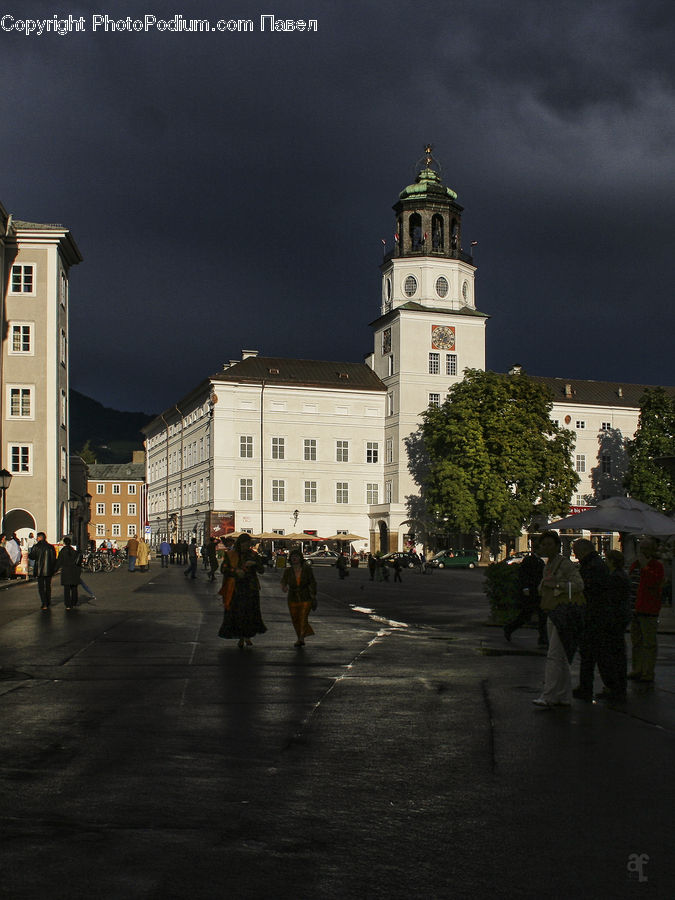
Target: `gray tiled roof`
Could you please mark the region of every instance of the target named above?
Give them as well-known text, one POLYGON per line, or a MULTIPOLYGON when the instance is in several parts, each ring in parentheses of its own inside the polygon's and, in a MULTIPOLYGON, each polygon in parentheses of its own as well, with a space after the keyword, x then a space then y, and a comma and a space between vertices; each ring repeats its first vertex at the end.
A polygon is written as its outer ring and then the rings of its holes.
POLYGON ((13 219, 13 223, 15 227, 28 230, 43 230, 47 229, 66 230, 68 229, 65 225, 52 223, 48 224, 44 224, 29 222, 21 220, 13 219))
POLYGON ((109 481, 144 481, 145 477, 145 468, 144 464, 132 463, 126 463, 122 464, 96 464, 88 465, 88 480, 109 481))
POLYGON ((210 377, 215 382, 238 382, 259 383, 264 379, 266 384, 275 385, 326 387, 354 390, 386 391, 386 387, 377 375, 364 363, 322 361, 297 359, 262 357, 249 357, 210 377))
MULTIPOLYGON (((554 402, 575 405, 590 405, 635 408, 640 407, 640 399, 648 387, 652 389, 656 386, 622 383, 624 382, 596 381, 557 377, 538 376, 527 373, 528 377, 537 382, 546 384, 552 391, 554 402)), ((675 399, 675 387, 664 387, 665 391, 675 399)))

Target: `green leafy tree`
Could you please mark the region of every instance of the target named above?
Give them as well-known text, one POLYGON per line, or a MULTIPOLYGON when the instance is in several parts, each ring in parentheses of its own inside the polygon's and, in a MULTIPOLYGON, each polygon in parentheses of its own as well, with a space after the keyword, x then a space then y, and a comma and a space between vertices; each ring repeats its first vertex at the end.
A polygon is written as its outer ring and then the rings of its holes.
POLYGON ((675 490, 672 477, 654 461, 654 457, 675 456, 675 399, 669 396, 664 389, 660 387, 646 390, 640 400, 640 411, 637 430, 634 439, 628 442, 629 467, 624 484, 630 496, 649 504, 662 511, 669 511, 675 508, 675 490))
POLYGON ((94 451, 91 447, 90 440, 87 440, 83 447, 77 454, 82 458, 85 463, 90 464, 96 464, 96 457, 94 451))
POLYGON ((410 470, 421 491, 421 496, 429 516, 464 533, 479 532, 485 556, 494 531, 518 534, 537 514, 564 515, 579 479, 570 461, 575 439, 572 432, 555 426, 550 417, 552 398, 547 388, 531 380, 525 374, 509 375, 467 369, 463 381, 452 387, 444 405, 425 410, 419 433, 408 442, 417 445, 416 454, 410 462, 410 470), (424 456, 419 449, 419 435, 424 447, 424 456))

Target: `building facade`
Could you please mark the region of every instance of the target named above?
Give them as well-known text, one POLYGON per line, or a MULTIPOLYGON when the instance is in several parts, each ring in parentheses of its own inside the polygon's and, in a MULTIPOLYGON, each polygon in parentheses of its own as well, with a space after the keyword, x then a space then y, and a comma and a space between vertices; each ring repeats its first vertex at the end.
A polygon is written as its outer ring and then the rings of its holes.
POLYGON ((46 531, 49 540, 59 540, 69 529, 69 439, 68 406, 69 377, 68 336, 69 273, 71 268, 83 259, 69 230, 62 225, 38 224, 15 220, 0 210, 3 247, 2 299, 3 305, 0 407, 2 467, 11 472, 12 480, 6 495, 6 515, 2 526, 4 531, 15 531, 20 537, 39 530, 46 531))
POLYGON ((96 547, 100 547, 104 541, 113 543, 119 547, 123 547, 131 537, 143 535, 145 521, 147 517, 145 505, 145 464, 141 450, 134 457, 134 462, 123 464, 89 464, 88 469, 88 492, 91 496, 88 539, 95 542, 96 547))
MULTIPOLYGON (((257 533, 360 534, 371 551, 402 549, 413 536, 416 522, 410 521, 406 499, 419 493, 408 469, 407 439, 418 429, 423 411, 431 405, 440 405, 466 368, 484 369, 487 314, 476 308, 475 263, 462 246, 462 211, 455 192, 443 183, 429 149, 414 184, 405 187, 394 207, 396 241, 383 258, 380 315, 372 322, 373 346, 362 364, 259 357, 258 351, 243 351, 241 360, 231 361, 145 428, 149 521, 155 541, 162 536, 203 539, 204 534, 232 530, 257 533)), ((572 503, 582 507, 620 493, 627 462, 624 441, 636 432, 642 386, 537 378, 551 389, 554 400, 552 418, 576 433, 574 463, 581 480, 572 503)))

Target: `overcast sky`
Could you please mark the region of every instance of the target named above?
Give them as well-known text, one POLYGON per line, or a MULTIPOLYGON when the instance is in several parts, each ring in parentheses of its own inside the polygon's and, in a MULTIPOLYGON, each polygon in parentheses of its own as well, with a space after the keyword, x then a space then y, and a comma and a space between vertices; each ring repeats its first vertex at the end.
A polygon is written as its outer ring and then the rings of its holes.
POLYGON ((392 240, 393 205, 429 141, 463 207, 463 242, 477 241, 476 306, 487 315, 487 367, 503 372, 516 361, 532 374, 674 385, 673 347, 675 252, 675 5, 669 0, 426 0, 359 3, 285 0, 277 4, 160 0, 95 4, 8 0, 0 13, 16 20, 84 16, 85 32, 62 35, 0 31, 3 139, 0 145, 0 201, 17 219, 64 223, 71 229, 85 260, 71 272, 70 315, 71 386, 112 407, 156 412, 171 404, 245 347, 269 356, 360 361, 373 344, 369 323, 379 314, 381 239, 392 240), (253 19, 254 32, 93 32, 92 14, 107 14, 115 21, 125 17, 253 19), (260 32, 260 15, 318 21, 317 32, 260 32))

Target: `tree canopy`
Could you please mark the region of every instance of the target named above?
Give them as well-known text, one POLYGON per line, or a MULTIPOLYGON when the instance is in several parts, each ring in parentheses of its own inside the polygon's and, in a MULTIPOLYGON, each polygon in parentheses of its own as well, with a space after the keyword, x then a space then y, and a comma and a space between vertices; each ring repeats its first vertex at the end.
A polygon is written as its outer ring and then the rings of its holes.
POLYGON ((628 442, 629 468, 623 484, 631 496, 663 511, 669 511, 675 508, 675 490, 672 476, 654 461, 654 457, 675 456, 675 401, 662 387, 652 389, 647 389, 640 400, 640 411, 637 430, 633 440, 628 442))
POLYGON ((421 490, 421 497, 429 517, 465 533, 480 532, 483 548, 488 546, 491 534, 497 530, 516 535, 536 514, 565 515, 573 491, 579 480, 570 460, 575 438, 571 431, 557 427, 550 418, 552 399, 548 388, 533 381, 524 374, 510 375, 466 369, 464 380, 451 388, 445 402, 439 407, 430 407, 425 411, 417 438, 413 435, 410 445, 423 444, 425 460, 421 462, 419 448, 410 462, 410 471, 421 490))

